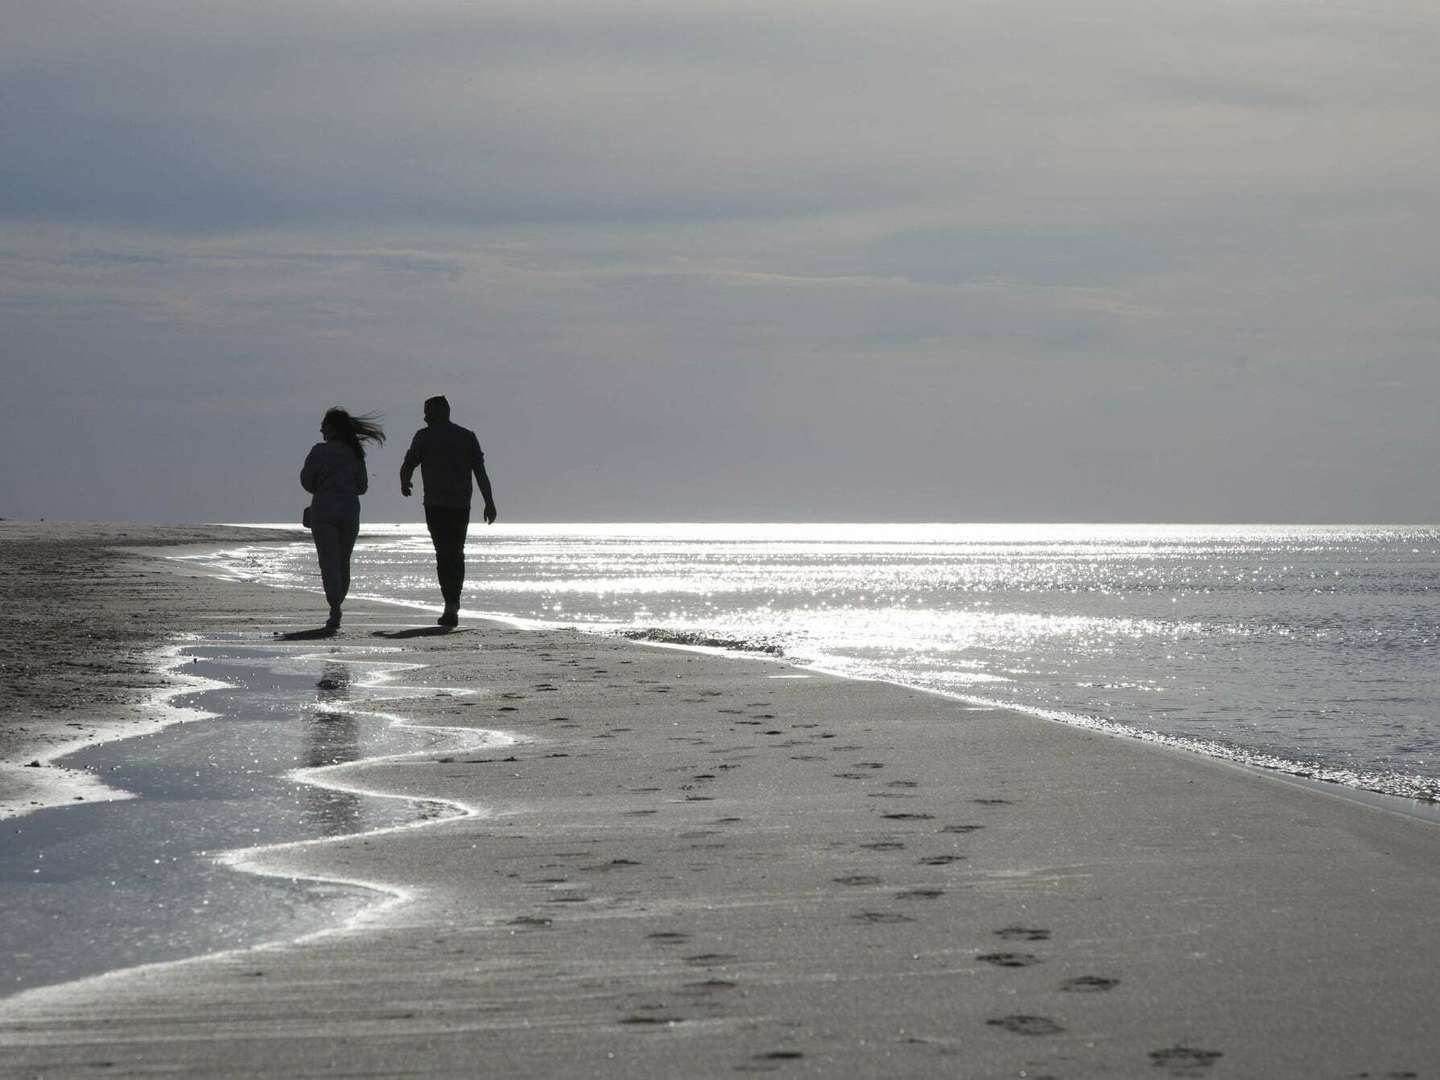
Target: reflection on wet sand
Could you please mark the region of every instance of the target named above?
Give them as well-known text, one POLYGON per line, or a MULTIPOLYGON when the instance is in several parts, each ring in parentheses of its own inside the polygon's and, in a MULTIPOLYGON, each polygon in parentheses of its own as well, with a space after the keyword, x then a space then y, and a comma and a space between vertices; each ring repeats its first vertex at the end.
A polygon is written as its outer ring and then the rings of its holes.
MULTIPOLYGON (((358 721, 346 707, 349 696, 351 675, 348 666, 332 662, 326 666, 317 684, 316 705, 306 722, 306 740, 303 766, 307 768, 330 766, 359 760, 360 755, 360 734, 358 721)), ((302 804, 306 813, 315 823, 323 835, 331 836, 349 834, 360 830, 360 797, 350 792, 308 784, 303 786, 302 804)))

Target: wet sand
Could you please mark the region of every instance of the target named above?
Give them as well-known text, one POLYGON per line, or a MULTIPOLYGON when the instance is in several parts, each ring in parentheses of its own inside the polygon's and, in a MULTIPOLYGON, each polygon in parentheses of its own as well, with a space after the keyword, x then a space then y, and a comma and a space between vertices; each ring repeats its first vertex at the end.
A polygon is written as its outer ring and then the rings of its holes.
MULTIPOLYGON (((470 624, 462 634, 434 636, 405 611, 349 604, 339 658, 380 647, 427 666, 406 676, 415 696, 383 706, 422 724, 506 730, 524 741, 510 748, 348 765, 329 782, 463 804, 475 813, 415 830, 253 852, 241 859, 260 871, 375 884, 387 898, 351 925, 300 942, 121 972, 0 1000, 0 1075, 175 1072, 256 1075, 718 1076, 744 1072, 862 1076, 1426 1076, 1440 1057, 1440 1036, 1430 1019, 1440 992, 1440 828, 1199 757, 880 685, 805 674, 766 660, 724 658, 573 634, 470 624)), ((100 604, 118 626, 140 611, 150 634, 209 626, 270 641, 274 632, 313 624, 318 598, 241 584, 178 578, 163 564, 109 563, 102 552, 95 564, 134 574, 100 604)), ((26 685, 28 736, 64 723, 43 682, 26 685)), ((146 687, 121 682, 113 692, 130 701, 146 687)))

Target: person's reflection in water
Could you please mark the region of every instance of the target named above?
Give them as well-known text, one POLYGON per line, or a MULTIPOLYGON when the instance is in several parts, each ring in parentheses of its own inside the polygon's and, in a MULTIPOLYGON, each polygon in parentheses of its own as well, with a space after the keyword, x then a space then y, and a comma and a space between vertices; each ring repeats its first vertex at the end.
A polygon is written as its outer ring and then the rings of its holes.
MULTIPOLYGON (((350 686, 350 672, 344 664, 328 664, 317 684, 317 705, 307 723, 304 766, 308 768, 328 766, 357 760, 360 756, 358 722, 346 707, 350 686)), ((360 831, 360 798, 352 793, 306 783, 302 796, 304 810, 324 835, 344 835, 360 831)))

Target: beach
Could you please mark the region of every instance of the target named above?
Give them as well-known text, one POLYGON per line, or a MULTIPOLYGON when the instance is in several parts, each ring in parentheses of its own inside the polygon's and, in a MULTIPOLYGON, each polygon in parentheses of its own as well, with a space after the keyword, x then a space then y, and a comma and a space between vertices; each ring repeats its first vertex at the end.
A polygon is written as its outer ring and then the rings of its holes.
MULTIPOLYGON (((1427 1076, 1440 1054, 1431 1015, 1440 992, 1440 830, 1433 824, 1231 764, 889 685, 802 671, 772 660, 651 646, 583 633, 468 622, 458 634, 419 633, 429 618, 379 603, 352 602, 334 649, 415 663, 413 695, 384 705, 410 723, 454 730, 456 748, 345 766, 346 787, 437 801, 461 812, 421 827, 250 851, 236 861, 258 873, 367 884, 377 903, 344 925, 306 939, 110 973, 0 999, 0 1075, 143 1074, 291 1075, 720 1076, 742 1071, 845 1076, 1427 1076), (477 745, 466 732, 504 731, 514 745, 477 745)), ((216 578, 156 550, 268 538, 252 529, 0 524, 7 608, 0 807, 7 814, 107 793, 46 764, 61 748, 154 727, 168 679, 154 672, 155 653, 182 633, 264 643, 324 616, 317 595, 216 578)))

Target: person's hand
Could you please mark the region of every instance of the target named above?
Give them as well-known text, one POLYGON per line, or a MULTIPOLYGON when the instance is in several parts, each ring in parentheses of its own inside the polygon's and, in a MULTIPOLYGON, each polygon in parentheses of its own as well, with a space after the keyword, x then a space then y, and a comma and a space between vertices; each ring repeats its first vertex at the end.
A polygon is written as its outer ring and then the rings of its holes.
POLYGON ((410 497, 412 493, 412 486, 408 483, 401 483, 401 493, 403 497, 410 497))
POLYGON ((483 515, 484 519, 487 524, 493 524, 497 517, 497 511, 494 503, 487 503, 484 508, 483 515))

